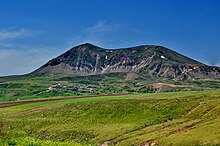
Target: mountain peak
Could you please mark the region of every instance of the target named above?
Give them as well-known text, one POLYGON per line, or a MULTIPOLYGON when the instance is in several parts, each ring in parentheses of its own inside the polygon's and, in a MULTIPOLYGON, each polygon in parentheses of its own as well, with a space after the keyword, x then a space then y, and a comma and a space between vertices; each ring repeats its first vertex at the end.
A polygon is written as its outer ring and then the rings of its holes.
POLYGON ((84 46, 93 47, 97 47, 97 46, 91 43, 83 43, 85 44, 81 44, 80 46, 84 46))
POLYGON ((97 50, 101 50, 104 48, 102 48, 90 43, 83 43, 85 44, 81 44, 77 46, 76 46, 69 50, 74 50, 75 52, 75 49, 82 50, 80 51, 85 50, 93 50, 93 51, 97 50))
POLYGON ((34 72, 39 74, 72 74, 70 75, 79 74, 100 74, 116 72, 134 73, 142 75, 147 75, 165 78, 175 79, 179 79, 206 78, 210 77, 215 78, 220 77, 220 68, 216 67, 211 67, 187 57, 169 49, 162 46, 150 45, 144 45, 135 47, 109 50, 94 45, 90 43, 85 43, 78 46, 74 47, 63 54, 51 60, 41 67, 34 72))

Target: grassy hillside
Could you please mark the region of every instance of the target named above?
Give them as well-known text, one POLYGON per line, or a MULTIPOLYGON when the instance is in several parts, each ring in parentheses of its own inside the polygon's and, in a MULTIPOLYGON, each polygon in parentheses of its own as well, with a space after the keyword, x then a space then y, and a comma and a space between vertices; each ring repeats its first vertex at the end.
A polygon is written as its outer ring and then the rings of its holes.
POLYGON ((220 120, 219 116, 220 110, 220 91, 214 91, 186 92, 166 93, 136 94, 117 96, 106 96, 94 98, 73 99, 58 101, 54 101, 10 107, 0 109, 0 144, 5 145, 101 145, 117 145, 122 146, 151 144, 166 145, 215 145, 220 144, 220 120))
POLYGON ((165 80, 160 78, 153 78, 145 75, 141 76, 134 74, 128 73, 111 73, 107 74, 96 75, 66 76, 60 75, 38 76, 32 76, 30 75, 20 76, 0 77, 0 102, 9 101, 25 100, 30 99, 46 98, 64 96, 90 95, 109 94, 116 94, 139 93, 146 93, 178 91, 194 91, 212 89, 216 89, 220 87, 220 80, 204 80, 184 81, 180 82, 180 81, 165 80))

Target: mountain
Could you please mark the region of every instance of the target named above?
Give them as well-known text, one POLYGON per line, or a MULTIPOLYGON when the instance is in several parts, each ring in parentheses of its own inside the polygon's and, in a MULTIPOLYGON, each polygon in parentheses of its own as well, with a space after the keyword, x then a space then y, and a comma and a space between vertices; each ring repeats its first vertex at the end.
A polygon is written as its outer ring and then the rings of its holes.
POLYGON ((61 55, 51 60, 41 67, 33 72, 32 74, 63 74, 67 75, 90 74, 103 74, 117 72, 122 72, 130 74, 134 76, 149 76, 165 78, 177 80, 193 79, 198 78, 220 78, 220 67, 209 66, 189 58, 176 52, 162 46, 149 45, 145 45, 134 47, 129 48, 113 49, 105 49, 92 44, 86 43, 81 45, 74 47, 69 50, 61 55))

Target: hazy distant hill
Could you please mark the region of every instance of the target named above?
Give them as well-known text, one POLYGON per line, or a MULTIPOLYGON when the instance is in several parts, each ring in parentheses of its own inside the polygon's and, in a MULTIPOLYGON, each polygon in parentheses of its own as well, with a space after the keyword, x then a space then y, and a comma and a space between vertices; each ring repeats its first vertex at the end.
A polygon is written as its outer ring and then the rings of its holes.
POLYGON ((208 66, 204 64, 189 58, 167 48, 160 46, 148 45, 144 45, 135 47, 118 49, 106 49, 96 46, 92 44, 87 43, 74 47, 63 54, 51 60, 31 74, 63 74, 67 75, 76 74, 100 74, 118 72, 122 72, 127 73, 133 78, 140 76, 153 76, 172 79, 179 80, 199 78, 220 78, 220 68, 218 67, 208 66))

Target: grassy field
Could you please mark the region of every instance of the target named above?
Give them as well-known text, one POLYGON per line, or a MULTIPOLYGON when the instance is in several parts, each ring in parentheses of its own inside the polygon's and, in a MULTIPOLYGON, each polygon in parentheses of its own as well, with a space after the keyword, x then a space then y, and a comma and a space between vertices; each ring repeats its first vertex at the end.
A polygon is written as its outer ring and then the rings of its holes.
POLYGON ((220 143, 220 91, 218 90, 210 91, 171 92, 163 93, 134 94, 117 96, 107 96, 91 98, 82 98, 57 101, 51 101, 33 104, 29 104, 4 108, 0 109, 0 145, 30 145, 34 146, 43 145, 77 145, 103 145, 117 145, 121 146, 154 144, 161 145, 219 145, 220 143))
POLYGON ((202 80, 186 81, 182 81, 164 80, 164 79, 142 76, 136 79, 127 79, 127 73, 110 73, 108 74, 72 76, 57 75, 39 76, 28 75, 18 76, 0 77, 0 102, 13 101, 44 98, 75 96, 89 95, 112 94, 142 93, 168 92, 185 91, 198 91, 210 89, 216 89, 220 88, 220 80, 202 80), (156 83, 162 83, 159 85, 165 84, 158 88, 153 86, 156 83))

